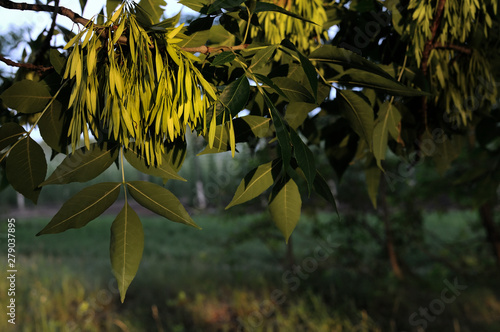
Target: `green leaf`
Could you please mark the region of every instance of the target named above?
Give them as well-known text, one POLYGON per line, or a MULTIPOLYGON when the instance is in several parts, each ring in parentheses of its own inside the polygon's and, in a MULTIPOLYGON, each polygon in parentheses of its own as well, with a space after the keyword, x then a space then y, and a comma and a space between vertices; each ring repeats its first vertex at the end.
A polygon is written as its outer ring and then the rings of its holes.
POLYGON ((301 102, 290 102, 286 107, 285 117, 284 117, 287 122, 291 128, 296 129, 303 124, 309 113, 316 108, 318 108, 316 104, 301 102))
POLYGON ((87 0, 79 0, 80 5, 82 13, 83 13, 87 2, 87 0))
MULTIPOLYGON (((243 117, 233 120, 235 123, 237 120, 244 121, 248 125, 249 129, 255 137, 263 138, 267 135, 269 130, 270 124, 270 118, 265 118, 260 116, 248 115, 243 117)), ((238 131, 237 136, 241 134, 241 131, 238 131)), ((236 128, 236 122, 235 126, 236 128)))
POLYGON ((163 160, 161 165, 157 166, 148 166, 145 159, 138 154, 133 148, 133 146, 131 146, 125 150, 124 156, 131 166, 143 173, 154 176, 162 178, 164 181, 169 179, 173 179, 182 181, 186 181, 183 177, 179 176, 174 168, 167 160, 163 160))
POLYGON ((318 76, 315 68, 312 64, 310 60, 301 53, 289 40, 286 39, 280 44, 296 52, 298 56, 305 74, 309 82, 313 96, 317 96, 318 84, 318 76))
POLYGON ((369 61, 353 52, 345 49, 336 47, 331 45, 325 45, 310 53, 309 60, 341 65, 347 68, 354 68, 373 73, 379 75, 388 79, 394 79, 377 65, 370 61, 369 61))
POLYGON ((372 107, 368 103, 361 95, 353 91, 345 90, 337 90, 337 95, 341 104, 343 114, 347 119, 356 133, 367 142, 368 146, 372 149, 372 142, 374 123, 374 115, 372 107))
POLYGON ((271 11, 278 12, 301 20, 307 22, 314 24, 317 24, 301 16, 286 10, 283 8, 272 3, 261 2, 257 2, 256 5, 254 12, 256 13, 260 12, 271 11))
POLYGON ((337 216, 340 217, 336 202, 334 197, 329 186, 323 177, 319 172, 320 171, 316 171, 316 175, 314 181, 314 190, 334 207, 337 213, 337 216))
POLYGON ((7 157, 6 166, 6 175, 9 182, 15 190, 22 194, 27 198, 31 200, 36 204, 41 190, 39 187, 40 183, 44 180, 47 170, 47 165, 43 149, 30 137, 26 137, 18 142, 12 149, 7 157))
POLYGON ((305 102, 314 103, 315 99, 311 94, 308 89, 298 82, 292 79, 284 77, 278 77, 271 80, 284 92, 285 96, 286 95, 290 102, 305 102))
POLYGON ((266 76, 259 74, 254 74, 255 78, 257 78, 258 82, 259 82, 266 85, 271 88, 276 92, 282 97, 285 99, 288 99, 287 95, 270 79, 266 76))
POLYGON ((381 160, 384 160, 387 148, 389 132, 393 138, 398 139, 398 124, 401 120, 401 116, 398 110, 388 101, 385 101, 381 106, 379 112, 378 118, 376 123, 373 134, 373 152, 375 157, 377 161, 377 165, 382 169, 381 160))
POLYGON ((213 4, 208 8, 207 14, 211 14, 219 10, 225 8, 226 9, 237 7, 246 0, 215 0, 213 4))
POLYGON ((291 178, 279 191, 277 195, 270 201, 269 207, 272 218, 278 228, 282 233, 287 244, 291 234, 296 226, 300 218, 301 208, 302 202, 298 188, 295 182, 291 178))
POLYGON ((110 250, 110 257, 113 274, 117 281, 122 304, 124 301, 127 289, 137 273, 142 257, 144 246, 144 234, 141 222, 135 211, 126 202, 124 206, 111 225, 110 250))
POLYGON ((65 184, 73 182, 86 182, 96 177, 106 170, 115 161, 118 156, 118 149, 114 148, 108 149, 107 146, 102 147, 95 143, 90 145, 90 149, 88 150, 84 147, 67 156, 55 170, 48 179, 41 184, 43 186, 51 184, 65 184))
POLYGON ((375 209, 377 208, 377 198, 379 189, 381 174, 381 169, 376 166, 372 166, 368 168, 367 168, 365 172, 367 189, 371 202, 375 209))
POLYGON ((84 189, 64 203, 60 210, 44 228, 36 235, 53 234, 62 232, 72 228, 81 228, 99 216, 113 204, 118 197, 120 191, 121 183, 117 182, 106 182, 93 185, 84 189))
POLYGON ((426 94, 424 92, 410 88, 400 83, 392 78, 388 78, 384 76, 363 70, 357 69, 348 69, 334 78, 339 84, 349 86, 366 87, 384 91, 394 95, 411 96, 421 96, 426 94))
POLYGON ((216 66, 224 64, 230 62, 234 60, 236 56, 233 52, 229 51, 224 51, 215 57, 211 64, 211 66, 216 66))
POLYGON ((106 14, 108 19, 112 18, 112 14, 114 11, 122 2, 121 0, 107 0, 106 3, 106 14))
POLYGON ((42 83, 36 82, 29 80, 23 80, 15 83, 1 94, 0 97, 7 107, 14 109, 21 113, 34 113, 41 112, 45 107, 52 97, 46 85, 42 83))
POLYGON ((66 62, 66 59, 63 54, 58 51, 58 50, 54 48, 50 48, 50 54, 49 52, 51 65, 53 66, 55 71, 61 76, 63 76, 65 66, 66 62))
POLYGON ((202 229, 196 225, 175 195, 174 195, 168 190, 158 185, 144 181, 133 181, 131 182, 127 182, 127 187, 132 197, 140 204, 146 208, 172 221, 185 224, 200 229, 202 229))
POLYGON ((42 117, 40 119, 38 123, 41 135, 44 141, 53 149, 58 152, 62 153, 66 153, 67 141, 67 124, 64 117, 65 111, 64 113, 62 104, 58 100, 54 100, 42 117))
POLYGON ((208 154, 224 152, 228 151, 230 149, 229 144, 229 133, 226 125, 217 125, 215 129, 215 136, 213 146, 211 149, 208 144, 203 151, 197 154, 197 156, 208 154))
POLYGON ((266 64, 271 60, 272 60, 273 55, 277 48, 277 45, 270 45, 265 48, 258 51, 252 58, 251 64, 248 69, 254 72, 266 64))
POLYGON ((180 42, 176 44, 180 47, 194 47, 202 45, 204 45, 209 38, 210 36, 210 30, 205 30, 201 31, 198 31, 191 34, 185 37, 184 38, 184 39, 180 42))
POLYGON ((292 146, 289 135, 287 126, 282 117, 272 102, 266 94, 264 94, 265 101, 270 110, 271 117, 276 131, 276 134, 279 144, 284 167, 288 168, 290 164, 292 153, 292 146))
POLYGON ((203 8, 207 7, 209 5, 210 1, 206 0, 181 0, 177 2, 197 12, 201 12, 203 8))
POLYGON ((295 130, 290 130, 290 135, 294 150, 295 159, 297 160, 298 165, 304 174, 308 186, 309 194, 312 190, 315 176, 316 176, 316 167, 313 153, 309 148, 302 140, 295 130))
POLYGON ((12 144, 16 142, 22 135, 26 133, 25 129, 17 123, 13 122, 8 122, 3 124, 0 128, 0 151, 12 144))
POLYGON ((226 86, 226 87, 220 95, 219 100, 230 112, 232 116, 236 116, 245 106, 248 100, 250 93, 250 86, 248 80, 245 75, 240 77, 240 78, 226 86))
POLYGON ((258 196, 266 190, 272 185, 274 181, 273 176, 273 167, 276 168, 277 162, 270 162, 259 166, 248 173, 240 183, 235 193, 231 202, 226 206, 226 210, 233 206, 246 202, 258 196))
POLYGON ((172 142, 167 142, 165 145, 165 151, 162 156, 163 158, 162 160, 172 166, 175 171, 178 173, 184 162, 187 152, 187 143, 185 138, 180 137, 172 142))
POLYGON ((138 5, 146 12, 148 13, 151 18, 153 23, 158 23, 164 11, 162 7, 166 6, 166 2, 163 0, 141 0, 138 5))

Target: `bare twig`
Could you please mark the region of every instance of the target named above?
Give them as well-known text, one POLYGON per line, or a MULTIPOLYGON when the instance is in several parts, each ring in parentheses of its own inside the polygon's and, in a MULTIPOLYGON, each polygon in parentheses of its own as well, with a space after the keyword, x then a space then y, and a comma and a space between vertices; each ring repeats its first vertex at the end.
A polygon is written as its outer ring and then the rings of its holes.
POLYGON ((47 67, 39 65, 35 65, 30 63, 19 63, 6 58, 4 56, 0 55, 0 61, 1 61, 10 66, 14 67, 25 68, 31 70, 35 70, 40 72, 44 72, 53 69, 53 66, 47 67))
POLYGON ((433 48, 440 49, 449 49, 453 50, 466 54, 471 54, 472 52, 472 50, 470 48, 463 46, 452 44, 442 44, 438 42, 436 42, 435 44, 434 42, 433 48))

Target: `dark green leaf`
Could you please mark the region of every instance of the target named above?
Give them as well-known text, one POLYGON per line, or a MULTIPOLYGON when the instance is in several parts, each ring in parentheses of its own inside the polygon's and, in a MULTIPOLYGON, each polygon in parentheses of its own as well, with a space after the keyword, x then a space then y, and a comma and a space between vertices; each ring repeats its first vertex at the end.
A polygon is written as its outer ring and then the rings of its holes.
POLYGON ((41 112, 45 107, 52 97, 46 85, 42 83, 36 82, 29 80, 23 80, 15 83, 9 88, 3 92, 0 98, 4 101, 5 105, 21 113, 34 113, 41 112))
POLYGON ((270 112, 280 147, 283 164, 285 168, 289 167, 292 154, 292 148, 289 134, 287 126, 282 117, 272 102, 266 94, 264 94, 265 101, 270 110, 270 112))
POLYGON ((115 148, 108 149, 107 146, 101 147, 96 143, 90 145, 90 149, 88 150, 84 147, 67 156, 55 170, 48 179, 41 184, 43 186, 51 184, 65 184, 73 182, 85 182, 94 178, 106 170, 116 159, 118 155, 118 150, 115 148))
POLYGON ((311 94, 308 89, 298 82, 289 78, 283 77, 278 77, 271 80, 284 92, 285 96, 286 95, 290 102, 304 102, 315 103, 315 98, 311 94))
POLYGON ((142 257, 144 246, 144 234, 141 222, 135 211, 126 202, 125 205, 112 224, 111 228, 110 247, 110 257, 113 274, 117 281, 122 304, 124 301, 127 289, 137 273, 142 257))
POLYGON ((8 146, 14 143, 26 132, 24 128, 18 124, 14 122, 10 122, 3 124, 0 128, 0 151, 7 147, 8 146))
POLYGON ((258 81, 259 82, 264 84, 271 88, 276 92, 282 97, 286 99, 288 99, 287 95, 270 79, 266 76, 259 74, 254 74, 258 81))
POLYGON ((319 172, 320 171, 316 171, 316 175, 314 181, 314 190, 322 197, 327 201, 334 206, 338 216, 340 217, 335 199, 331 191, 330 187, 323 177, 319 172))
POLYGON ((316 104, 301 102, 290 102, 286 108, 285 119, 292 129, 296 129, 303 124, 309 113, 316 108, 318 108, 316 104))
POLYGON ((225 88, 220 96, 219 100, 230 112, 232 116, 236 116, 240 111, 244 109, 248 100, 250 93, 250 86, 247 77, 243 76, 231 83, 225 88))
POLYGON ((141 0, 138 5, 146 12, 148 13, 151 18, 153 23, 158 23, 164 11, 164 6, 166 6, 166 2, 163 0, 141 0))
POLYGON ((383 76, 363 70, 355 69, 348 69, 335 78, 334 79, 340 84, 348 86, 356 86, 377 89, 394 95, 411 96, 419 96, 424 95, 427 93, 407 87, 394 79, 383 76))
POLYGON ((144 181, 133 181, 131 182, 127 182, 127 187, 132 197, 140 204, 150 210, 172 221, 192 226, 200 229, 200 227, 196 225, 175 195, 166 189, 158 185, 144 181))
POLYGON ((318 76, 315 68, 312 64, 310 60, 306 57, 289 41, 286 39, 280 44, 296 52, 298 56, 305 74, 309 82, 313 96, 317 96, 318 84, 318 76))
POLYGON ((387 148, 389 132, 393 138, 398 139, 398 130, 397 126, 401 119, 401 116, 398 110, 390 103, 387 101, 382 104, 382 105, 379 111, 377 122, 374 129, 373 135, 373 149, 374 157, 376 158, 378 166, 382 169, 381 160, 384 160, 387 148))
POLYGON ((371 149, 372 145, 374 122, 374 115, 372 107, 368 103, 361 95, 353 91, 345 90, 337 90, 337 95, 341 103, 343 116, 344 115, 350 123, 353 129, 359 136, 365 140, 370 148, 371 149))
POLYGON ((66 58, 57 49, 51 48, 50 51, 50 60, 51 64, 54 68, 55 71, 61 76, 63 75, 66 62, 66 58))
POLYGON ((52 219, 37 235, 48 234, 53 234, 62 232, 72 228, 81 228, 99 216, 113 204, 118 197, 120 191, 121 183, 115 182, 105 182, 93 185, 84 189, 71 198, 66 202, 52 219))
POLYGON ((221 53, 215 57, 211 64, 212 66, 216 66, 224 64, 230 62, 234 60, 236 56, 233 52, 229 51, 226 51, 221 53))
POLYGON ((67 125, 64 116, 63 106, 58 100, 54 100, 47 110, 41 118, 38 123, 41 135, 44 141, 53 149, 58 152, 65 153, 67 145, 67 125))
POLYGON ((112 15, 112 14, 115 10, 122 2, 121 0, 107 0, 106 3, 106 14, 108 19, 110 19, 112 15))
POLYGON ((287 244, 291 234, 296 226, 300 218, 302 202, 298 188, 295 182, 290 178, 280 189, 276 196, 272 197, 269 207, 272 218, 278 228, 282 233, 287 244))
POLYGON ((312 190, 315 176, 316 176, 316 167, 313 153, 309 148, 302 140, 295 130, 290 130, 290 135, 294 150, 295 159, 297 160, 298 165, 304 174, 308 185, 309 194, 312 190))
POLYGON ((212 5, 208 8, 207 14, 210 14, 215 12, 221 9, 227 9, 237 7, 246 0, 215 0, 212 5))
POLYGON ((47 165, 44 151, 34 140, 29 137, 26 137, 18 142, 12 149, 7 157, 6 166, 6 175, 9 182, 15 190, 22 194, 29 199, 36 203, 41 190, 39 187, 40 183, 44 180, 47 170, 47 165))

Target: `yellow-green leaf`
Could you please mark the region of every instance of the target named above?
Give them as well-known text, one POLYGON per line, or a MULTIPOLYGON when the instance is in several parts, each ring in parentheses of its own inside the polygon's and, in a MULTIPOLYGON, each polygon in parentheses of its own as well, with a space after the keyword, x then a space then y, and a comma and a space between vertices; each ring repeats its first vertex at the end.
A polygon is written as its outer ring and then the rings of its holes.
POLYGON ((291 178, 279 191, 275 197, 270 201, 269 207, 272 218, 278 228, 282 233, 287 243, 291 234, 296 226, 300 218, 301 208, 301 197, 296 183, 291 178))

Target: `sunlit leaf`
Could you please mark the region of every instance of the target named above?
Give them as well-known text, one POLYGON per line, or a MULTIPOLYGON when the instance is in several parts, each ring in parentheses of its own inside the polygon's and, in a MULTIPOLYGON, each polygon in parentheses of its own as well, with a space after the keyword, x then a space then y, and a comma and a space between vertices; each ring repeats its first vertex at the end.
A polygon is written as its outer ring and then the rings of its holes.
POLYGON ((131 182, 127 182, 127 187, 132 197, 140 204, 146 208, 172 221, 192 226, 196 228, 201 228, 195 224, 177 197, 168 190, 156 184, 144 181, 133 181, 131 182))
POLYGON ((110 250, 110 255, 112 270, 117 282, 122 304, 124 301, 127 289, 137 273, 142 257, 144 245, 144 234, 141 222, 135 211, 126 203, 111 225, 110 250))
POLYGON ((259 166, 248 173, 240 183, 230 203, 225 207, 228 209, 233 206, 246 202, 260 195, 272 185, 274 181, 273 176, 273 164, 275 168, 277 164, 276 162, 270 162, 259 166))
POLYGON ((93 185, 84 189, 65 202, 59 211, 45 227, 36 235, 53 234, 62 232, 72 228, 81 228, 99 216, 111 206, 116 200, 120 191, 121 183, 117 182, 106 182, 93 185))
POLYGON ((40 183, 44 180, 47 170, 47 165, 44 152, 40 145, 34 141, 31 137, 26 137, 19 141, 11 150, 7 158, 6 165, 6 175, 9 182, 15 190, 22 194, 29 199, 36 203, 41 190, 39 187, 40 183))
POLYGON ((265 48, 258 51, 252 58, 251 64, 248 69, 254 71, 258 70, 260 68, 266 64, 271 60, 272 60, 273 55, 277 48, 277 46, 275 45, 270 45, 265 48))
POLYGON ((298 188, 295 182, 290 178, 280 189, 276 196, 272 197, 269 206, 270 212, 273 220, 278 228, 282 233, 287 243, 291 234, 295 228, 300 218, 302 202, 298 188))
POLYGON ((102 147, 95 143, 90 145, 90 149, 88 151, 85 147, 75 151, 75 153, 68 155, 54 171, 48 179, 41 184, 43 186, 51 184, 65 184, 73 182, 85 182, 94 178, 106 170, 116 159, 118 155, 118 149, 114 148, 108 149, 107 146, 102 147))
POLYGON ((139 5, 144 11, 148 13, 151 18, 153 23, 158 23, 164 11, 164 6, 166 6, 166 2, 163 0, 140 0, 139 5))

